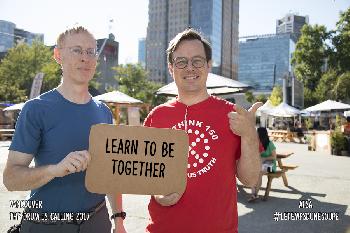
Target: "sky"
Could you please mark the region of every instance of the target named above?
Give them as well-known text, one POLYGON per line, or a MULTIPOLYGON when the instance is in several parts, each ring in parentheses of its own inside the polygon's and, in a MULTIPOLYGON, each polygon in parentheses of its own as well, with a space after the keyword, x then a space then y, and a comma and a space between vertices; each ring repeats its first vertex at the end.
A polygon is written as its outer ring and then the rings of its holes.
MULTIPOLYGON (((146 37, 148 18, 148 0, 100 0, 94 3, 86 0, 62 0, 58 1, 42 0, 0 0, 0 20, 5 20, 15 23, 17 28, 23 29, 27 31, 44 34, 44 43, 47 45, 54 45, 58 35, 69 27, 76 25, 82 25, 91 31, 97 39, 106 38, 109 33, 113 33, 119 43, 119 63, 125 64, 137 62, 138 54, 138 42, 139 38, 146 37)), ((325 25, 328 30, 335 28, 335 25, 339 18, 339 12, 344 11, 350 7, 350 0, 240 0, 239 31, 239 36, 258 35, 275 33, 276 20, 282 18, 288 13, 296 13, 303 16, 308 15, 310 24, 316 24, 325 25)))

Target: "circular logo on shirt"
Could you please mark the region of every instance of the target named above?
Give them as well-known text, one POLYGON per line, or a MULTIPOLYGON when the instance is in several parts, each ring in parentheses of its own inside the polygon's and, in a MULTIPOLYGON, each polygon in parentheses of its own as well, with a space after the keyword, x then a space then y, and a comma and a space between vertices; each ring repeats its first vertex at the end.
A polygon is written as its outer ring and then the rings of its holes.
POLYGON ((184 121, 177 124, 171 128, 186 130, 189 137, 189 142, 188 165, 188 178, 195 178, 210 172, 210 171, 215 165, 216 159, 213 154, 211 148, 215 142, 214 141, 218 139, 218 137, 213 129, 209 126, 204 125, 204 123, 199 121, 193 120, 188 120, 187 124, 184 123, 184 121))

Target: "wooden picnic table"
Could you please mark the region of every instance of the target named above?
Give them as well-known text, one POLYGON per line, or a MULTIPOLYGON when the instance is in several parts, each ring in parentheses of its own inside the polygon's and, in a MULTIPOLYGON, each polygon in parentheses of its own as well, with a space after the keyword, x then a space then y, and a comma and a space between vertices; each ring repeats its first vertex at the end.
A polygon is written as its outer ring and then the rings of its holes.
POLYGON ((6 138, 10 138, 8 137, 12 138, 14 134, 15 130, 16 129, 0 129, 0 140, 2 140, 6 138))
POLYGON ((268 133, 271 140, 276 141, 280 139, 282 143, 287 141, 291 142, 295 142, 294 137, 294 133, 290 131, 286 130, 269 130, 269 132, 268 133))
POLYGON ((293 165, 287 165, 283 164, 282 160, 290 156, 295 153, 293 152, 281 152, 277 151, 276 156, 277 165, 277 169, 276 172, 272 173, 268 173, 266 174, 268 179, 265 192, 264 199, 265 200, 267 200, 271 189, 272 180, 275 178, 277 178, 282 177, 284 185, 287 187, 288 187, 288 182, 286 174, 287 171, 288 173, 288 170, 292 170, 298 167, 299 166, 293 165))

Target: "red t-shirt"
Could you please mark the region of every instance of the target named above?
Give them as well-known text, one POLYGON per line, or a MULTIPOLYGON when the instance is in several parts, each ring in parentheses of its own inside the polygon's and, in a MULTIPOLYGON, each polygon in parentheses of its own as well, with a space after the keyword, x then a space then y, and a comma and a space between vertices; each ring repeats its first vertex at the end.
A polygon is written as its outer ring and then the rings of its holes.
POLYGON ((152 110, 145 121, 144 125, 149 127, 164 128, 169 128, 186 130, 189 136, 189 145, 187 179, 187 184, 185 192, 177 204, 169 207, 163 207, 156 202, 152 196, 148 207, 151 219, 151 223, 148 225, 147 230, 153 233, 187 233, 204 233, 224 233, 228 232, 233 233, 237 232, 238 221, 237 212, 236 167, 236 161, 240 156, 240 137, 232 133, 229 126, 228 113, 234 110, 234 105, 224 100, 212 96, 202 102, 191 106, 187 106, 175 100, 159 106, 152 110))

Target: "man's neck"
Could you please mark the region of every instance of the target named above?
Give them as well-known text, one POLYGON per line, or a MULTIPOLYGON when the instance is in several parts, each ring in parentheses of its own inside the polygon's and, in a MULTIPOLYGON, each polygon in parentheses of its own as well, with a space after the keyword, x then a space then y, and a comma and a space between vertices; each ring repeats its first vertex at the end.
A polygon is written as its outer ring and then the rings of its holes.
POLYGON ((178 101, 188 106, 190 106, 201 102, 205 100, 210 96, 207 91, 204 92, 200 94, 196 93, 179 93, 178 97, 178 101))
POLYGON ((88 86, 86 85, 76 85, 62 81, 62 82, 57 88, 58 91, 63 97, 71 102, 79 104, 85 104, 89 102, 91 98, 91 96, 89 92, 88 91, 88 86))

